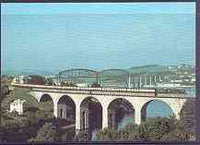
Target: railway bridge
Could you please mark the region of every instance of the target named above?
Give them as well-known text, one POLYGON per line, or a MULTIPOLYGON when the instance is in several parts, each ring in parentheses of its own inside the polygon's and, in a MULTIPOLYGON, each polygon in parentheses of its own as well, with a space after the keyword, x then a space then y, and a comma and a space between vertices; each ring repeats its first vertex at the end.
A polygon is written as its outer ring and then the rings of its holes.
POLYGON ((106 127, 118 128, 117 124, 124 116, 128 115, 133 117, 134 123, 139 124, 146 119, 147 115, 146 113, 148 104, 152 101, 159 100, 166 103, 171 109, 178 120, 180 117, 180 112, 185 102, 188 98, 183 94, 168 94, 156 93, 156 89, 137 89, 125 88, 121 89, 113 88, 96 88, 74 87, 52 86, 39 85, 23 84, 12 84, 13 87, 23 87, 31 89, 29 93, 33 96, 40 102, 45 101, 49 99, 53 102, 52 109, 53 107, 53 113, 55 117, 65 118, 69 118, 74 119, 76 132, 80 130, 88 129, 90 130, 108 128, 106 127))

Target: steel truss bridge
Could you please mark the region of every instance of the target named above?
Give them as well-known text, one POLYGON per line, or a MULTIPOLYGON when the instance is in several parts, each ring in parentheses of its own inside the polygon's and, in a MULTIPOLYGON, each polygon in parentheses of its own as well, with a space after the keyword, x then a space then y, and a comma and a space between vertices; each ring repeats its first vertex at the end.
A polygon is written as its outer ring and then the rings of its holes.
POLYGON ((157 83, 162 82, 167 80, 168 78, 166 74, 158 73, 153 73, 149 74, 145 73, 133 73, 126 70, 120 69, 108 69, 100 71, 97 71, 89 69, 83 69, 75 68, 77 69, 72 69, 66 70, 59 72, 59 73, 57 78, 58 82, 70 82, 76 84, 87 84, 89 88, 93 83, 101 84, 101 87, 116 87, 121 88, 119 87, 126 88, 141 88, 145 86, 146 85, 154 85, 157 83))

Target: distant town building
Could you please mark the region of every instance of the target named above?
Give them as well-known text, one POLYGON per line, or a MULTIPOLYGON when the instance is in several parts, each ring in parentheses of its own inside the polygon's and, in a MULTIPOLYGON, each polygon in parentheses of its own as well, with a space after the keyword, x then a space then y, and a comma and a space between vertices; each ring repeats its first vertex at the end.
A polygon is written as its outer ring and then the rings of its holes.
POLYGON ((53 83, 57 86, 61 85, 60 84, 60 83, 57 79, 53 79, 53 83))
POLYGON ((86 83, 77 83, 76 85, 79 87, 88 87, 88 84, 86 83))
POLYGON ((181 80, 170 80, 171 83, 180 83, 184 81, 181 80))
POLYGON ((12 81, 12 83, 16 83, 25 84, 29 78, 27 76, 21 75, 18 75, 14 76, 14 77, 12 81))
POLYGON ((15 75, 12 81, 12 83, 18 83, 18 77, 16 76, 15 75))
POLYGON ((191 77, 191 82, 196 82, 196 78, 195 74, 192 74, 191 77))
POLYGON ((29 77, 27 77, 26 82, 26 83, 30 84, 39 85, 44 85, 45 83, 45 78, 41 76, 37 75, 29 75, 29 77))
POLYGON ((15 112, 15 111, 19 113, 19 115, 23 114, 23 105, 25 101, 26 100, 22 100, 18 99, 16 101, 15 99, 12 103, 11 101, 10 108, 10 112, 15 112))
POLYGON ((157 87, 159 87, 163 88, 161 87, 165 88, 164 87, 168 88, 172 87, 170 88, 176 87, 180 87, 181 85, 180 84, 170 83, 157 83, 157 87))
POLYGON ((21 75, 18 75, 14 76, 14 77, 12 81, 12 83, 28 84, 29 84, 44 85, 45 83, 45 78, 41 76, 37 75, 31 75, 27 76, 21 75))

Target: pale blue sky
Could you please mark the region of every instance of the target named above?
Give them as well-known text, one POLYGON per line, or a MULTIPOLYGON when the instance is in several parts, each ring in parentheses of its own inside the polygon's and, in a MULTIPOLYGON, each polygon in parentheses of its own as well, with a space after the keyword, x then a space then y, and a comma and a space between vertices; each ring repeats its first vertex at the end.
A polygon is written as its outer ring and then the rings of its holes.
POLYGON ((11 70, 38 70, 57 71, 72 68, 87 68, 100 70, 107 68, 127 68, 135 66, 151 64, 170 65, 185 63, 190 64, 195 64, 195 3, 145 3, 123 4, 33 4, 19 4, 2 4, 1 7, 1 56, 2 66, 4 71, 11 70))

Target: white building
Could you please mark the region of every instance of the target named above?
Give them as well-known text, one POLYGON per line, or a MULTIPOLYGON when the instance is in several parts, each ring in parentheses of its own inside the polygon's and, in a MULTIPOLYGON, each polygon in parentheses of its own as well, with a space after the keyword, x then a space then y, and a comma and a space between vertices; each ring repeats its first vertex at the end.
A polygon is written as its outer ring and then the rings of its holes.
POLYGON ((16 76, 15 75, 12 81, 12 83, 18 83, 18 77, 16 76))
POLYGON ((182 83, 184 81, 180 80, 170 80, 171 83, 182 83))
POLYGON ((76 84, 78 87, 88 87, 88 84, 86 83, 80 83, 76 84))
POLYGON ((164 87, 168 88, 173 87, 180 87, 181 85, 180 84, 170 83, 157 83, 157 87, 164 87))
POLYGON ((17 83, 24 84, 24 80, 25 76, 21 75, 17 75, 19 76, 15 76, 13 79, 12 83, 17 83))
POLYGON ((19 113, 19 115, 23 114, 23 102, 24 104, 25 100, 16 99, 18 100, 14 100, 14 101, 10 103, 10 112, 14 112, 15 111, 19 113))

